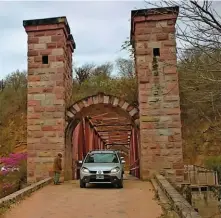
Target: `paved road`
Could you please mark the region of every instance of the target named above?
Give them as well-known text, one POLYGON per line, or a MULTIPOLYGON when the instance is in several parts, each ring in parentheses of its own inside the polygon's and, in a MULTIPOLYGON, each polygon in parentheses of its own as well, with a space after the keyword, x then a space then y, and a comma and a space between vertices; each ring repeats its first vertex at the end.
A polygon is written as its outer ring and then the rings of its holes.
POLYGON ((43 188, 13 207, 12 209, 5 214, 4 218, 82 218, 135 218, 133 217, 142 218, 159 218, 162 212, 161 208, 154 199, 154 194, 151 183, 146 182, 142 182, 138 180, 125 180, 124 189, 118 189, 106 186, 95 186, 80 190, 78 182, 74 181, 57 186, 51 185, 43 188))

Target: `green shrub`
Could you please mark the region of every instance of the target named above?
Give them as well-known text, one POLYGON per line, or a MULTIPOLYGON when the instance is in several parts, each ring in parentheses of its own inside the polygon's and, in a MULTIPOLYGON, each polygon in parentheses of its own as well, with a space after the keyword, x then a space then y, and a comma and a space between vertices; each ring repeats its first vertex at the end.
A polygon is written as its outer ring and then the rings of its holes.
POLYGON ((205 165, 206 167, 215 171, 217 171, 218 175, 219 184, 221 181, 221 156, 210 156, 212 157, 208 157, 205 161, 205 165))

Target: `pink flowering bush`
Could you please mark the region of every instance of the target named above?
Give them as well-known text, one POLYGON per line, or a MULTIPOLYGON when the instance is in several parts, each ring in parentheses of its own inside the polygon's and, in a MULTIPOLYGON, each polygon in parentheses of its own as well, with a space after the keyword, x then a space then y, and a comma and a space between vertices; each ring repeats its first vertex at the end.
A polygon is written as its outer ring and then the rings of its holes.
POLYGON ((0 162, 6 166, 15 167, 20 165, 22 161, 26 161, 27 159, 27 153, 25 152, 26 153, 21 153, 11 154, 7 157, 4 157, 0 158, 0 162))
POLYGON ((22 188, 22 187, 26 182, 27 174, 26 176, 27 160, 27 153, 17 153, 15 154, 11 154, 7 157, 4 157, 0 158, 1 171, 0 172, 0 197, 3 197, 16 191, 22 188))

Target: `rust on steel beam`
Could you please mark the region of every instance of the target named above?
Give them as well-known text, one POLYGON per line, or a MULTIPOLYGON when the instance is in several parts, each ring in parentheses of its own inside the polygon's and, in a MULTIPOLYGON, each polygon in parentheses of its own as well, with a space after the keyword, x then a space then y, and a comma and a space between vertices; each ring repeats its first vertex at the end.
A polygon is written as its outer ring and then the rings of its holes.
POLYGON ((81 121, 79 128, 79 132, 78 135, 79 133, 78 140, 78 159, 81 160, 83 159, 83 126, 81 121))
POLYGON ((107 140, 105 144, 111 144, 115 143, 124 144, 129 144, 129 142, 127 143, 124 141, 118 141, 114 140, 114 141, 107 140))
POLYGON ((96 139, 97 133, 96 135, 95 131, 93 131, 93 149, 96 149, 96 139))
POLYGON ((116 126, 119 127, 117 126, 122 127, 127 126, 131 126, 131 124, 127 123, 129 124, 94 124, 95 127, 111 127, 116 126))
POLYGON ((87 127, 85 126, 89 124, 86 124, 86 122, 84 118, 82 118, 82 126, 83 138, 82 142, 83 140, 82 144, 83 144, 82 154, 83 152, 83 157, 84 159, 87 153, 87 146, 86 137, 87 139, 86 134, 86 129, 87 127))
POLYGON ((130 132, 130 128, 129 130, 127 129, 120 129, 116 130, 97 130, 98 134, 100 132, 130 132))
POLYGON ((94 131, 92 127, 91 128, 90 124, 87 119, 84 119, 85 123, 84 121, 85 135, 85 150, 86 154, 90 149, 91 147, 91 143, 92 137, 91 131, 94 131))
POLYGON ((104 109, 97 107, 99 108, 95 108, 95 110, 90 112, 90 117, 85 118, 87 119, 89 123, 91 128, 93 129, 94 135, 93 145, 97 147, 102 148, 108 143, 121 143, 128 146, 128 141, 130 138, 131 133, 132 125, 128 119, 119 113, 115 111, 110 111, 106 108, 104 109))
POLYGON ((94 129, 94 126, 91 120, 91 118, 90 120, 87 116, 85 119, 93 129, 98 136, 98 138, 99 136, 102 141, 103 141, 102 137, 101 137, 96 129, 95 127, 94 129))
MULTIPOLYGON (((114 145, 108 145, 110 149, 111 148, 115 146, 116 145, 112 144, 114 145)), ((124 145, 120 145, 123 147, 127 149, 128 150, 130 149, 124 145)))
POLYGON ((108 143, 105 145, 128 145, 128 143, 108 143))
POLYGON ((89 145, 88 149, 91 150, 93 149, 93 136, 94 138, 93 132, 94 132, 92 127, 89 125, 87 126, 89 126, 88 131, 89 129, 89 137, 88 142, 89 140, 89 145))
POLYGON ((137 166, 136 171, 136 177, 140 178, 138 177, 140 177, 139 162, 139 158, 138 151, 139 153, 138 148, 138 133, 137 129, 134 128, 134 142, 135 146, 134 144, 135 152, 136 166, 137 164, 136 168, 137 166))
POLYGON ((116 137, 106 135, 102 135, 103 140, 107 140, 108 139, 112 140, 113 139, 119 140, 123 140, 126 141, 124 140, 128 141, 129 138, 127 137, 123 137, 119 135, 115 136, 116 137))

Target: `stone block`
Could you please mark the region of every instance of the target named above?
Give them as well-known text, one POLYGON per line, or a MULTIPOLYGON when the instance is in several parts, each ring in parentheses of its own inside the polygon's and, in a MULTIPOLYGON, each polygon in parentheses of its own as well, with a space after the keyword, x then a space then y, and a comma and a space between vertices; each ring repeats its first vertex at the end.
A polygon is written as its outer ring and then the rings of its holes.
POLYGON ((136 108, 135 108, 129 112, 130 116, 132 117, 138 112, 136 108))
POLYGON ((52 144, 60 144, 64 146, 64 138, 60 137, 50 137, 49 139, 48 137, 48 142, 52 144))
POLYGON ((173 134, 173 131, 170 129, 158 129, 158 134, 161 135, 165 136, 169 136, 173 134))
POLYGON ((54 105, 60 105, 64 106, 65 104, 65 100, 61 99, 57 100, 54 100, 54 105))
POLYGON ((125 110, 127 110, 127 107, 130 105, 126 102, 125 101, 121 108, 125 110))
MULTIPOLYGON (((39 157, 50 157, 52 156, 51 152, 47 151, 40 151, 42 152, 38 152, 37 155, 39 157)), ((52 158, 49 159, 51 160, 52 158)))
POLYGON ((41 77, 36 75, 28 75, 28 81, 32 82, 41 81, 41 77))
POLYGON ((64 49, 62 48, 55 48, 57 49, 52 49, 52 50, 51 54, 55 56, 56 56, 59 55, 57 56, 64 55, 64 49))
POLYGON ((172 122, 172 120, 171 116, 161 116, 159 122, 172 122))
POLYGON ((155 96, 157 97, 153 96, 155 97, 150 96, 149 98, 148 96, 148 103, 153 103, 154 102, 155 103, 162 100, 162 97, 155 96))
POLYGON ((41 128, 39 125, 28 125, 27 130, 30 131, 38 131, 39 130, 40 132, 41 128))
POLYGON ((173 169, 184 169, 184 164, 181 162, 176 162, 178 163, 173 163, 173 169))
POLYGON ((58 61, 54 62, 51 62, 50 67, 53 68, 57 68, 64 67, 64 62, 62 61, 58 61))
POLYGON ((43 56, 44 55, 48 55, 46 56, 52 55, 52 49, 50 48, 51 49, 47 48, 47 44, 44 45, 46 45, 46 49, 42 50, 39 51, 39 54, 43 56))
POLYGON ((45 100, 52 100, 56 99, 56 94, 54 93, 48 93, 46 94, 45 95, 45 100))
POLYGON ((167 101, 179 101, 180 99, 179 95, 166 95, 165 97, 164 95, 164 100, 167 101))
POLYGON ((28 42, 29 46, 31 44, 38 44, 39 42, 39 38, 37 37, 28 36, 28 42))
POLYGON ((180 113, 180 108, 165 108, 164 110, 164 114, 167 115, 179 115, 180 113))
POLYGON ((153 41, 149 41, 151 42, 148 42, 148 47, 153 49, 154 48, 161 48, 162 46, 162 42, 156 41, 157 42, 153 41))
POLYGON ((39 54, 39 52, 34 50, 28 50, 27 56, 30 57, 38 56, 39 54))
POLYGON ((42 44, 38 43, 40 44, 34 44, 34 50, 43 50, 47 48, 45 43, 40 43, 42 44))
POLYGON ((41 131, 32 131, 31 133, 31 137, 36 138, 40 138, 44 137, 44 133, 41 131))
POLYGON ((75 104, 72 106, 74 109, 75 110, 78 112, 80 111, 80 106, 79 108, 78 104, 75 104))
POLYGON ((168 137, 170 136, 161 135, 156 137, 156 142, 168 142, 168 137))
POLYGON ((33 96, 34 100, 41 100, 41 101, 45 100, 45 94, 34 94, 33 96))
POLYGON ((56 61, 60 61, 58 62, 63 61, 64 63, 65 60, 63 55, 57 55, 56 57, 56 61))
POLYGON ((68 117, 73 118, 74 116, 74 114, 72 112, 68 111, 66 112, 68 113, 66 113, 68 117))
MULTIPOLYGON (((62 112, 54 112, 53 114, 53 118, 62 118, 64 117, 64 113, 62 112)), ((56 119, 54 119, 54 120, 55 120, 56 119)))
POLYGON ((45 119, 44 121, 44 125, 47 126, 51 126, 56 125, 56 120, 54 119, 45 119))
MULTIPOLYGON (((55 43, 47 43, 47 49, 52 49, 50 50, 55 49, 57 48, 57 44, 55 43)), ((56 61, 56 56, 50 56, 50 60, 52 61, 56 61)))
POLYGON ((52 39, 51 40, 51 36, 42 36, 38 37, 38 39, 40 44, 43 43, 41 44, 50 43, 52 39))
POLYGON ((159 122, 160 118, 161 117, 147 116, 141 116, 140 119, 141 122, 159 122))
POLYGON ((152 55, 152 49, 148 48, 140 48, 136 50, 137 55, 150 55, 148 56, 152 55))
POLYGON ((136 34, 135 38, 135 42, 145 41, 154 40, 155 39, 155 35, 150 33, 151 34, 146 34, 142 33, 144 34, 136 34))
POLYGON ((156 35, 156 40, 160 41, 169 40, 170 38, 169 39, 169 34, 167 33, 159 33, 157 34, 156 35))
POLYGON ((53 106, 54 104, 54 100, 52 99, 46 99, 43 101, 41 101, 41 106, 53 106))
MULTIPOLYGON (((157 22, 156 23, 156 27, 158 28, 167 27, 168 25, 167 21, 159 21, 157 22)), ((162 30, 161 29, 161 31, 162 31, 162 30)))

